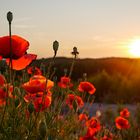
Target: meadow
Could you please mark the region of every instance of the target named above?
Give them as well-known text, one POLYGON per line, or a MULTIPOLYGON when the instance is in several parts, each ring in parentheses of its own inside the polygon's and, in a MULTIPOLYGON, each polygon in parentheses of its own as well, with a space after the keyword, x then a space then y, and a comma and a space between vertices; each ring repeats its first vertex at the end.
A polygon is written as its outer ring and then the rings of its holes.
POLYGON ((78 59, 79 51, 75 46, 71 51, 72 57, 71 59, 61 58, 56 58, 59 47, 59 42, 55 40, 52 44, 52 50, 54 53, 53 58, 36 60, 37 55, 27 53, 29 46, 29 42, 18 35, 12 35, 11 30, 11 25, 13 17, 12 12, 7 12, 7 18, 9 25, 9 35, 0 37, 0 67, 1 71, 0 78, 0 140, 136 140, 140 139, 140 116, 139 91, 139 59, 128 59, 114 58, 90 60, 91 59, 82 60, 78 59), (114 103, 118 107, 103 109, 104 103, 114 103), (133 111, 125 104, 127 103, 136 105, 133 111), (98 109, 91 113, 94 108, 98 109), (97 107, 97 102, 100 105, 97 107))

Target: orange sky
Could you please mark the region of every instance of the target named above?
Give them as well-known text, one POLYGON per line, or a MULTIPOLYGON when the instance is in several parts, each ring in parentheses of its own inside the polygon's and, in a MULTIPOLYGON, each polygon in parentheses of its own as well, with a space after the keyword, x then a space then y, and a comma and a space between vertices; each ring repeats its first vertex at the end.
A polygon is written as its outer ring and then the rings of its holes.
POLYGON ((41 1, 33 0, 27 0, 23 1, 15 0, 10 1, 8 0, 0 0, 0 6, 1 4, 0 13, 0 26, 1 28, 0 32, 0 36, 8 35, 8 24, 6 18, 6 14, 9 10, 13 12, 14 18, 12 24, 12 33, 17 34, 27 39, 30 43, 30 47, 29 52, 36 53, 39 58, 44 57, 51 57, 53 54, 52 47, 52 43, 54 40, 58 40, 60 44, 58 56, 64 56, 71 57, 70 53, 75 45, 80 53, 79 57, 82 58, 113 57, 111 56, 124 57, 135 57, 132 55, 130 55, 128 48, 130 42, 135 38, 140 38, 140 17, 139 19, 140 7, 139 9, 140 1, 138 0, 79 0, 58 0, 39 0, 41 1))

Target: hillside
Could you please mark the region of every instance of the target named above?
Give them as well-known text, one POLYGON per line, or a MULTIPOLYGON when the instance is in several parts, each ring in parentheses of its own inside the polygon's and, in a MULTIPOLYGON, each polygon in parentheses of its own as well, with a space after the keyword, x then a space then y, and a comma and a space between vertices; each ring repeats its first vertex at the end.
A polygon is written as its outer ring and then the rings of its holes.
MULTIPOLYGON (((77 59, 74 66, 72 77, 73 79, 77 79, 81 77, 82 77, 83 73, 87 73, 88 77, 96 75, 96 74, 102 72, 104 69, 107 73, 111 74, 118 73, 122 74, 126 76, 130 76, 135 73, 139 73, 140 67, 140 59, 121 58, 120 58, 101 58, 97 59, 77 59)), ((71 58, 57 57, 55 61, 55 67, 57 68, 57 72, 58 76, 63 75, 64 71, 64 69, 68 69, 68 72, 72 62, 72 60, 71 58)), ((46 65, 46 69, 51 59, 52 58, 47 58, 49 59, 40 59, 35 61, 34 64, 35 65, 40 66, 41 63, 43 63, 46 65)))

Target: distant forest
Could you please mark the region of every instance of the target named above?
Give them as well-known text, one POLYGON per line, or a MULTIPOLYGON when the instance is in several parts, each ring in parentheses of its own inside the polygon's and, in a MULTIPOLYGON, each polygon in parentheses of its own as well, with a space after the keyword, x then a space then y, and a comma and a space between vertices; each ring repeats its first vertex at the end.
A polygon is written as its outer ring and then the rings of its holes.
MULTIPOLYGON (((96 88, 95 98, 95 102, 116 103, 136 103, 140 102, 140 59, 119 58, 103 58, 99 59, 77 59, 75 62, 73 70, 71 77, 72 81, 76 83, 81 80, 83 79, 83 74, 86 73, 87 75, 87 80, 93 83, 96 88)), ((60 78, 60 77, 64 75, 64 70, 66 73, 66 68, 67 70, 67 74, 69 74, 69 72, 73 59, 69 58, 59 57, 55 59, 55 62, 51 70, 53 71, 55 68, 55 77, 56 75, 59 82, 60 78)), ((50 58, 46 59, 42 58, 44 59, 39 59, 33 62, 32 65, 35 66, 39 67, 46 72, 49 65, 49 63, 53 60, 50 58)), ((5 70, 4 69, 1 65, 1 71, 5 70)))

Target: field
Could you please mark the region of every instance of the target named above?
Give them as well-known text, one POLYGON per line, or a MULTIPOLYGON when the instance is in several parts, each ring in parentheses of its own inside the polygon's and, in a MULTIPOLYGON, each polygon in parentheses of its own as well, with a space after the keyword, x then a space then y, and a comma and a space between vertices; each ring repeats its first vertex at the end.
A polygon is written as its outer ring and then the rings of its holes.
POLYGON ((139 97, 140 90, 139 82, 140 80, 140 75, 139 71, 140 67, 140 59, 116 58, 88 59, 78 59, 79 52, 76 46, 71 51, 72 58, 57 58, 57 53, 59 49, 59 42, 55 40, 52 46, 53 55, 52 58, 44 59, 37 59, 37 55, 28 53, 29 45, 28 41, 18 35, 11 35, 11 24, 13 17, 12 12, 7 12, 7 18, 9 25, 9 35, 0 38, 0 72, 1 70, 0 78, 0 140, 140 140, 140 95, 139 97))

